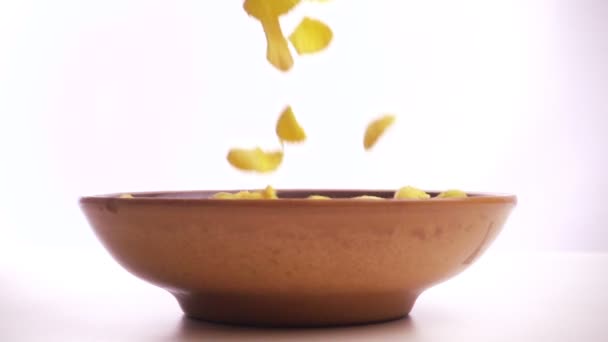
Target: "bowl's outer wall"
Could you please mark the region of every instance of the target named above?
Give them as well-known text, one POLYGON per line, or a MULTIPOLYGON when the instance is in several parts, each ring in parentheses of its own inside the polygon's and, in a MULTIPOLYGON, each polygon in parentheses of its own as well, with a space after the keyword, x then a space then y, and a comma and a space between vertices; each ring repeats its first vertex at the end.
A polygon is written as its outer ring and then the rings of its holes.
POLYGON ((417 293, 460 272, 474 261, 496 237, 515 204, 515 196, 493 200, 442 200, 426 203, 420 201, 373 203, 369 201, 336 201, 328 205, 315 201, 301 201, 296 204, 258 201, 153 201, 110 198, 85 198, 81 200, 81 207, 99 239, 117 261, 130 272, 174 293, 229 293, 250 294, 279 293, 326 294, 337 293, 368 294, 401 291, 417 293))

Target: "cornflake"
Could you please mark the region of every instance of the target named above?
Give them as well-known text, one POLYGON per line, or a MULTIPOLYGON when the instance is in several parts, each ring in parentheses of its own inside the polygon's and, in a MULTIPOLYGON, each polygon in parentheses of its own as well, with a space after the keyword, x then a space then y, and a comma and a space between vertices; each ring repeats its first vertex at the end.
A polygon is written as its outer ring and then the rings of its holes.
POLYGON ((212 196, 212 198, 217 199, 274 199, 278 199, 275 189, 271 186, 267 186, 264 190, 251 192, 249 191, 241 191, 236 193, 222 192, 217 193, 212 196))
POLYGON ((464 198, 468 197, 466 193, 463 191, 455 189, 452 189, 442 192, 435 197, 439 198, 464 198))
POLYGON ((279 138, 282 142, 297 143, 305 141, 307 136, 303 128, 301 127, 296 118, 290 105, 284 109, 277 122, 276 127, 276 133, 279 138))
POLYGON ((394 198, 397 199, 427 199, 431 196, 422 190, 415 188, 411 186, 406 186, 399 189, 395 192, 394 198))
POLYGON ((306 198, 313 200, 330 200, 331 198, 327 196, 317 195, 311 195, 306 198))
POLYGON ((384 200, 384 198, 376 196, 364 195, 361 196, 353 197, 353 199, 364 200, 384 200))
POLYGON ((396 119, 395 115, 385 115, 381 117, 372 121, 367 127, 364 137, 364 148, 367 150, 371 149, 377 142, 379 138, 383 135, 388 128, 393 125, 396 119))
POLYGON ((273 66, 282 71, 285 72, 292 68, 294 61, 288 46, 288 43, 284 35, 280 24, 279 17, 287 13, 300 3, 300 0, 246 0, 243 6, 244 10, 251 16, 260 21, 266 37, 267 43, 267 59, 273 66))
POLYGON ((283 151, 265 151, 258 147, 253 149, 242 149, 236 148, 230 150, 227 156, 227 160, 235 168, 245 171, 253 171, 261 173, 266 173, 274 171, 279 167, 283 159, 283 151))
POLYGON ((299 55, 312 54, 317 53, 327 48, 333 39, 333 33, 331 29, 328 25, 317 19, 306 17, 302 19, 302 20, 291 35, 290 34, 289 39, 299 55))

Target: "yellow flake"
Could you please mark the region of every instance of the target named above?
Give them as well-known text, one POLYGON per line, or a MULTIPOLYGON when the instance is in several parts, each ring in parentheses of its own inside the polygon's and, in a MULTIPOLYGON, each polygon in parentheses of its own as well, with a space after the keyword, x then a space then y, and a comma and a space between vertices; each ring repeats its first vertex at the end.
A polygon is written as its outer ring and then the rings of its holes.
POLYGON ((426 199, 430 198, 430 195, 425 192, 424 191, 410 186, 400 188, 397 192, 396 190, 394 197, 396 199, 426 199))
POLYGON ((308 199, 315 200, 330 200, 331 198, 327 196, 317 195, 312 195, 308 196, 308 199))
POLYGON ((278 197, 276 191, 272 186, 268 185, 261 193, 263 198, 266 199, 278 199, 278 197))
POLYGON ((263 199, 263 195, 259 192, 239 191, 241 192, 233 193, 235 194, 227 193, 219 193, 215 195, 214 194, 214 198, 223 199, 263 199))
POLYGON ((439 198, 464 198, 468 197, 466 193, 463 191, 455 189, 452 189, 442 192, 438 195, 436 196, 439 198))
POLYGON ((253 149, 231 149, 227 155, 227 159, 232 166, 238 169, 246 171, 254 171, 264 173, 275 171, 281 163, 283 159, 283 151, 277 151, 267 152, 258 147, 253 149))
POLYGON ((264 190, 260 191, 252 191, 254 192, 246 191, 242 191, 235 193, 223 192, 215 193, 211 198, 218 199, 278 199, 275 189, 269 185, 264 190))
POLYGON ((396 119, 394 115, 385 115, 377 119, 376 119, 369 124, 365 132, 364 139, 364 149, 368 150, 375 145, 378 140, 390 126, 394 123, 396 119))
POLYGON ((235 194, 227 192, 220 192, 212 195, 212 198, 217 199, 235 199, 235 194))
POLYGON ((306 136, 305 132, 298 122, 290 106, 287 106, 284 110, 279 118, 277 122, 276 129, 276 133, 279 138, 282 141, 293 143, 302 142, 306 140, 306 136))
POLYGON ((273 66, 282 71, 285 72, 291 69, 294 63, 293 58, 289 49, 287 41, 283 35, 278 18, 269 18, 261 21, 266 36, 267 44, 267 59, 273 66))
POLYGON ((293 58, 289 49, 287 41, 282 31, 279 19, 280 16, 286 14, 298 4, 301 0, 246 0, 243 6, 244 10, 251 16, 259 20, 263 28, 267 42, 267 60, 278 69, 285 72, 291 69, 293 65, 293 58))
POLYGON ((333 33, 330 27, 321 21, 316 19, 304 17, 294 31, 289 37, 289 39, 299 55, 316 53, 321 51, 328 47, 333 37, 333 33))
POLYGON ((244 10, 251 16, 259 20, 270 18, 278 18, 278 17, 286 14, 290 11, 302 1, 298 0, 245 0, 243 6, 244 10))

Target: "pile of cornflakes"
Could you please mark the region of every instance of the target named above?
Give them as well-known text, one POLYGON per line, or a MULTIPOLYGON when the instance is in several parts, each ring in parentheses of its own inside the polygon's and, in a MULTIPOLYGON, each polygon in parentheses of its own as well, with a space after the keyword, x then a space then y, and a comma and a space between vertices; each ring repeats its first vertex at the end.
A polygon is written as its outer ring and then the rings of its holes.
MULTIPOLYGON (((242 191, 234 193, 224 192, 220 192, 213 195, 212 198, 219 199, 279 199, 275 189, 268 185, 264 190, 256 191, 242 191)), ((394 199, 418 199, 422 200, 431 198, 431 195, 419 189, 409 186, 405 186, 396 191, 393 196, 394 199)), ((468 196, 464 191, 455 190, 448 190, 440 193, 434 198, 463 198, 468 196)), ((383 200, 386 198, 375 196, 364 195, 362 196, 353 197, 354 200, 383 200)), ((307 199, 318 200, 330 200, 331 198, 327 196, 317 195, 310 195, 307 199)))

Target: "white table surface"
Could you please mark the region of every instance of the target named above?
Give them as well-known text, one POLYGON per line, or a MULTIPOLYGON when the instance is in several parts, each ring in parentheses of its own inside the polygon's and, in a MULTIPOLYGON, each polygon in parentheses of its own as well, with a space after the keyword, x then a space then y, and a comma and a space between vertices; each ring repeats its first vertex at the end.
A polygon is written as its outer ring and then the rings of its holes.
POLYGON ((464 273, 425 292, 415 305, 410 318, 381 324, 341 328, 311 329, 258 329, 209 324, 184 318, 176 302, 169 294, 126 273, 101 249, 89 255, 50 253, 46 256, 20 260, 1 260, 0 269, 0 341, 294 341, 521 341, 608 341, 608 254, 577 254, 573 253, 531 254, 514 253, 506 254, 488 253, 464 273))

